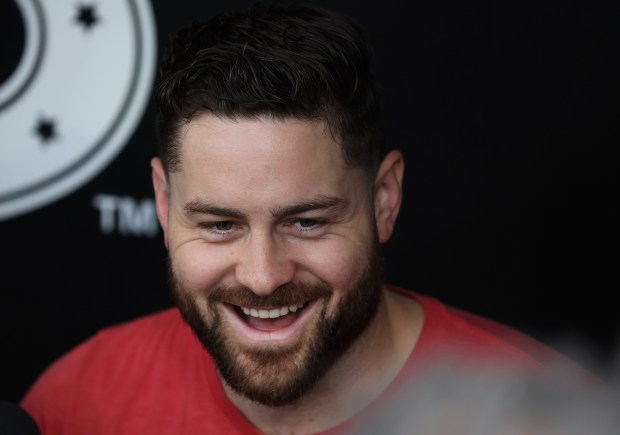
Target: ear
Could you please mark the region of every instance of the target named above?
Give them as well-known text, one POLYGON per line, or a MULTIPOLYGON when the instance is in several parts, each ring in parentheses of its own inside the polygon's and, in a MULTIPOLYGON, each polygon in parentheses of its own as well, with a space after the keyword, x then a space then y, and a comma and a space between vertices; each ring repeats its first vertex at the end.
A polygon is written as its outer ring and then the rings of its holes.
POLYGON ((152 176, 152 180, 154 189, 157 213, 160 224, 164 233, 164 242, 167 249, 168 246, 168 223, 169 201, 169 188, 162 160, 156 157, 151 160, 152 176))
POLYGON ((386 243, 391 237, 400 208, 402 197, 402 183, 404 171, 404 160, 402 154, 398 151, 390 151, 380 165, 375 181, 374 202, 375 214, 379 243, 386 243))

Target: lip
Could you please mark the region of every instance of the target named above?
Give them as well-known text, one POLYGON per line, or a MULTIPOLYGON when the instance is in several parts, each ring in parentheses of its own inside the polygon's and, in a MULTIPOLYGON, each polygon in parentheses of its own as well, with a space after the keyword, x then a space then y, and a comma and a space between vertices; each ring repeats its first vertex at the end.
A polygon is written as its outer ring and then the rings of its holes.
POLYGON ((222 304, 226 317, 233 328, 241 339, 251 345, 264 344, 288 344, 298 340, 305 330, 307 325, 311 322, 318 308, 318 304, 319 300, 315 300, 308 303, 293 322, 288 326, 272 331, 264 331, 254 328, 242 320, 231 305, 226 304, 222 304))

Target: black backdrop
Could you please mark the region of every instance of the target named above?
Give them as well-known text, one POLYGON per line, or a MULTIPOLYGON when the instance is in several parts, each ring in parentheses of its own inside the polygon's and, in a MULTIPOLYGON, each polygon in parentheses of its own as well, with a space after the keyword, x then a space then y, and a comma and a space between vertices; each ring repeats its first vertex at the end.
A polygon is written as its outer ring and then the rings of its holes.
MULTIPOLYGON (((613 296, 618 290, 617 161, 618 131, 618 8, 594 2, 538 1, 506 2, 444 0, 420 2, 311 1, 355 16, 366 28, 376 51, 378 71, 384 87, 388 145, 403 150, 407 162, 403 209, 394 238, 386 247, 388 282, 439 297, 448 303, 514 326, 569 353, 599 373, 606 375, 614 356, 620 319, 613 296)), ((0 399, 18 401, 31 382, 50 362, 104 326, 169 307, 161 232, 153 236, 101 231, 99 210, 93 206, 94 196, 104 194, 140 200, 151 197, 149 160, 154 153, 153 111, 150 105, 128 143, 110 165, 80 188, 50 205, 1 221, 2 267, 0 318, 0 399)), ((189 21, 250 2, 174 2, 152 1, 159 44, 167 40, 169 34, 189 21)), ((6 147, 0 131, 0 157, 7 158, 6 147)), ((3 53, 13 44, 3 39, 3 53)), ((99 1, 81 3, 97 8, 99 1)))

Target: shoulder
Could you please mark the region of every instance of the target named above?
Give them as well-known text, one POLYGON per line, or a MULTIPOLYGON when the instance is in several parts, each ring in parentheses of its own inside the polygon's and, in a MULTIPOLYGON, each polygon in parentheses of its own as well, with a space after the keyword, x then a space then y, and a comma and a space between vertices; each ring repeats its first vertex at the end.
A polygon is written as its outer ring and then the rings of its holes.
POLYGON ((165 380, 165 373, 184 374, 187 370, 183 365, 188 352, 196 352, 196 340, 176 309, 169 309, 164 311, 142 317, 135 320, 105 328, 61 357, 46 369, 30 388, 22 401, 22 405, 37 421, 41 427, 55 427, 66 424, 79 414, 82 422, 95 415, 104 415, 116 409, 127 409, 148 385, 165 380))
POLYGON ((430 296, 396 288, 394 290, 410 296, 421 304, 424 314, 424 321, 421 334, 414 353, 418 358, 435 357, 449 357, 463 364, 469 362, 473 365, 489 362, 506 361, 535 368, 542 368, 551 363, 566 359, 552 348, 512 327, 490 319, 450 306, 430 296))
POLYGON ((408 433, 417 433, 429 427, 446 429, 446 433, 453 433, 457 426, 461 434, 499 433, 506 430, 541 428, 566 428, 566 416, 584 415, 589 418, 603 409, 610 409, 614 399, 607 387, 584 369, 547 345, 509 326, 447 305, 434 298, 401 289, 394 289, 417 300, 424 310, 424 323, 420 338, 405 368, 394 382, 393 387, 363 423, 370 433, 389 427, 407 428, 408 433), (579 414, 587 404, 589 410, 584 414, 579 414))
POLYGON ((81 368, 80 372, 83 373, 94 368, 103 367, 111 367, 121 365, 127 367, 128 360, 137 355, 154 351, 163 343, 169 342, 173 343, 172 336, 182 333, 183 322, 176 309, 169 309, 164 311, 144 316, 134 320, 104 328, 60 358, 47 369, 43 376, 58 376, 66 372, 76 373, 74 369, 81 368))
POLYGON ((156 351, 165 343, 174 344, 174 335, 183 335, 184 324, 176 309, 169 309, 153 314, 144 316, 134 320, 107 327, 103 329, 61 357, 48 367, 31 388, 31 392, 46 385, 51 385, 58 383, 92 381, 89 376, 98 376, 100 371, 104 370, 111 375, 117 367, 126 369, 132 366, 132 360, 138 357, 142 357, 156 351))

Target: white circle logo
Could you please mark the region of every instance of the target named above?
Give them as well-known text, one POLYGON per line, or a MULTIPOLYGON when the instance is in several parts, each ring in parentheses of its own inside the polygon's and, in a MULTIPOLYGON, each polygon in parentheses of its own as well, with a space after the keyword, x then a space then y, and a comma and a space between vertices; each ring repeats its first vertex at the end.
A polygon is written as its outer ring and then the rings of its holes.
POLYGON ((23 23, 24 43, 19 62, 7 79, 0 83, 0 220, 16 216, 41 207, 70 193, 84 184, 106 167, 125 145, 141 119, 150 96, 155 72, 156 50, 156 37, 153 13, 148 0, 107 0, 99 2, 77 2, 73 0, 14 0, 23 23))

